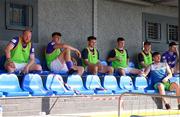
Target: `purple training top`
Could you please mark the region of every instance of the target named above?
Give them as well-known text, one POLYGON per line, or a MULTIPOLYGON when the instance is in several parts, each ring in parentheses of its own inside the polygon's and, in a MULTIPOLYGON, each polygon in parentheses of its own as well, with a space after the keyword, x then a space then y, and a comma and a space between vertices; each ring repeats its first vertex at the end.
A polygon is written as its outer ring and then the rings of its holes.
POLYGON ((172 68, 175 67, 176 63, 177 55, 177 53, 166 51, 164 54, 163 52, 162 59, 163 62, 167 62, 167 63, 171 69, 172 68))
MULTIPOLYGON (((54 48, 55 42, 51 41, 50 44, 49 42, 46 48, 46 52, 47 54, 51 54, 55 49, 54 48)), ((61 49, 60 48, 60 50, 61 50, 61 49)))

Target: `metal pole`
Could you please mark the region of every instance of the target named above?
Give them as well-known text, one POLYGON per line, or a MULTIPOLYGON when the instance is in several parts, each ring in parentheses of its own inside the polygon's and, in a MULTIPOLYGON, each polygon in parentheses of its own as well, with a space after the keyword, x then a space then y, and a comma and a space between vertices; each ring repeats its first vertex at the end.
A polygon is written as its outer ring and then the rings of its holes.
POLYGON ((158 97, 163 98, 161 97, 172 98, 177 98, 175 99, 180 98, 180 96, 175 96, 165 95, 153 94, 149 94, 137 93, 133 93, 125 92, 127 93, 123 93, 119 96, 118 101, 118 117, 120 117, 121 113, 122 114, 121 110, 122 106, 122 97, 125 95, 136 95, 145 96, 158 97))
POLYGON ((123 94, 119 96, 118 101, 118 117, 120 117, 121 113, 122 101, 121 103, 122 96, 123 94))

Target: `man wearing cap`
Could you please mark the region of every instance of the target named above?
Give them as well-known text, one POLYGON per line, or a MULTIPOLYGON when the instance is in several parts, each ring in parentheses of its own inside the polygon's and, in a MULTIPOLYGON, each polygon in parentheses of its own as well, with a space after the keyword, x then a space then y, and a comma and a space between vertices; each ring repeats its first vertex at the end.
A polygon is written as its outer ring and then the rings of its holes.
POLYGON ((125 39, 121 37, 120 36, 117 40, 117 48, 115 48, 110 52, 107 60, 112 63, 112 67, 117 70, 120 75, 124 75, 128 74, 128 73, 141 75, 142 74, 141 70, 133 68, 131 68, 128 66, 129 60, 128 52, 127 51, 124 47, 125 47, 125 39))
POLYGON ((138 54, 138 65, 139 69, 143 69, 147 68, 151 63, 152 65, 152 58, 151 47, 151 43, 147 41, 145 42, 144 43, 142 52, 138 54))
POLYGON ((31 34, 32 36, 31 30, 24 30, 22 36, 16 37, 13 38, 8 44, 5 49, 6 60, 5 64, 5 68, 8 72, 21 71, 23 73, 29 73, 27 72, 35 70, 37 71, 41 71, 42 69, 43 68, 39 65, 35 64, 35 59, 34 48, 31 42, 31 34))
POLYGON ((176 68, 178 65, 179 67, 178 62, 179 54, 178 56, 179 52, 178 54, 177 44, 175 42, 171 42, 170 44, 169 42, 169 50, 162 54, 162 61, 167 63, 169 66, 172 72, 173 73, 177 73, 178 71, 176 68))
POLYGON ((49 43, 48 44, 45 52, 46 62, 49 69, 54 72, 58 72, 62 71, 64 72, 68 72, 69 76, 70 75, 74 73, 78 73, 76 74, 82 75, 84 71, 83 67, 78 66, 74 65, 71 59, 71 51, 73 51, 75 52, 77 56, 81 58, 81 54, 79 50, 69 45, 65 44, 64 45, 61 41, 61 33, 57 32, 53 32, 55 33, 52 33, 52 41, 49 43))
POLYGON ((87 39, 88 44, 88 48, 87 46, 84 50, 83 48, 82 55, 82 57, 83 61, 82 59, 83 65, 86 69, 87 67, 87 71, 93 74, 97 74, 98 72, 100 73, 104 73, 113 74, 114 70, 112 67, 108 66, 106 66, 102 65, 100 61, 99 60, 99 53, 97 49, 95 48, 96 42, 96 37, 92 36, 89 36, 87 39))

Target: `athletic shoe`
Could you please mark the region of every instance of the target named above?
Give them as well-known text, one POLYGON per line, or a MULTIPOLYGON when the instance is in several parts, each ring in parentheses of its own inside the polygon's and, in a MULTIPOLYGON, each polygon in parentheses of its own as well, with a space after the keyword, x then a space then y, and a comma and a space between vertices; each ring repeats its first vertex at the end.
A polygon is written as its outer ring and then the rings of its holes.
POLYGON ((165 106, 167 110, 171 109, 170 105, 169 104, 165 104, 165 106))

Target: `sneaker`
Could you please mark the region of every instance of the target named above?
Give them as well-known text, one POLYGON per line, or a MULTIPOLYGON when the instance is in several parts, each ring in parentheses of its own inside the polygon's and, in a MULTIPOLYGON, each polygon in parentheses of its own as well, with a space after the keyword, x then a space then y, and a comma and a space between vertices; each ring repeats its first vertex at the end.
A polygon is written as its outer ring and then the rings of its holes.
POLYGON ((167 110, 171 109, 170 105, 169 104, 165 104, 165 106, 167 110))
POLYGON ((178 104, 178 110, 180 110, 180 104, 178 104))
POLYGON ((68 71, 68 75, 71 75, 78 72, 77 70, 71 69, 68 71))

